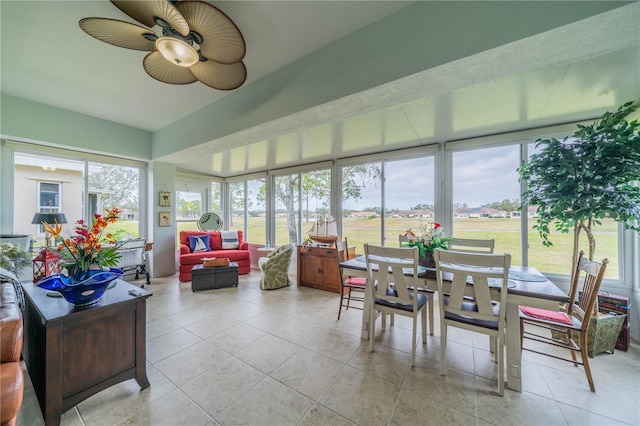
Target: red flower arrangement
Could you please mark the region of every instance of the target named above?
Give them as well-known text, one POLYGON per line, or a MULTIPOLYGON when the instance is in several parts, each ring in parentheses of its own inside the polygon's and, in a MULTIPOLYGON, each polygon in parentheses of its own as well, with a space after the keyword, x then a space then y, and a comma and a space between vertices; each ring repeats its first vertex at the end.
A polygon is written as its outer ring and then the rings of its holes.
POLYGON ((419 247, 419 255, 421 258, 425 256, 427 252, 433 253, 436 248, 446 250, 448 247, 447 242, 451 240, 451 237, 447 236, 439 223, 431 222, 425 223, 421 221, 421 223, 417 230, 417 234, 410 229, 406 231, 404 235, 409 239, 408 245, 411 247, 419 247))
POLYGON ((70 276, 92 269, 103 269, 116 266, 120 257, 112 234, 108 233, 103 236, 106 227, 111 223, 115 223, 118 219, 119 209, 115 207, 111 210, 106 209, 107 215, 95 214, 90 227, 83 219, 76 221, 75 234, 66 238, 61 235, 62 226, 56 222, 54 226, 43 222, 46 231, 50 233, 58 244, 57 249, 61 259, 61 264, 67 271, 70 276), (108 247, 103 246, 104 242, 114 244, 108 247))

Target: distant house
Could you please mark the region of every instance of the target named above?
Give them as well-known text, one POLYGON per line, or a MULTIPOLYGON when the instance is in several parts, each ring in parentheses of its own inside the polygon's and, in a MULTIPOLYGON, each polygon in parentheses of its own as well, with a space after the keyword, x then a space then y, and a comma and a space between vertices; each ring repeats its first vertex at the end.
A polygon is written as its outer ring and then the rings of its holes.
POLYGON ((433 210, 400 210, 390 215, 395 218, 433 218, 433 210))
POLYGON ((462 219, 469 218, 469 213, 467 212, 468 208, 455 208, 453 211, 453 218, 456 219, 462 219))
MULTIPOLYGON (((529 206, 527 212, 527 217, 529 218, 533 218, 538 217, 537 210, 537 206, 529 206)), ((514 218, 520 218, 521 216, 521 211, 512 211, 511 213, 511 217, 514 218)))
POLYGON ((373 211, 355 211, 350 213, 349 217, 352 218, 358 218, 379 217, 381 216, 377 213, 373 211))
POLYGON ((487 207, 468 207, 466 208, 460 208, 454 209, 453 214, 454 218, 507 218, 507 212, 487 207))

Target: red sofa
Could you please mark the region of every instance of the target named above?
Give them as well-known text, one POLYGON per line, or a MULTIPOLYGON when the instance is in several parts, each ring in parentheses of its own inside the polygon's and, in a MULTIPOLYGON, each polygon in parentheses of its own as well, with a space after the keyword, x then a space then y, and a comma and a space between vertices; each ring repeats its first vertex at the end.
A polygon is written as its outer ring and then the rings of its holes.
POLYGON ((251 261, 248 243, 243 240, 243 232, 238 230, 239 247, 236 249, 222 249, 221 232, 186 231, 180 231, 180 238, 179 273, 179 281, 191 281, 191 270, 194 265, 202 264, 204 258, 209 258, 213 257, 220 258, 229 258, 229 261, 238 263, 238 270, 239 274, 248 274, 251 270, 251 261), (208 234, 211 251, 198 252, 194 253, 191 252, 189 236, 198 236, 198 235, 208 234))

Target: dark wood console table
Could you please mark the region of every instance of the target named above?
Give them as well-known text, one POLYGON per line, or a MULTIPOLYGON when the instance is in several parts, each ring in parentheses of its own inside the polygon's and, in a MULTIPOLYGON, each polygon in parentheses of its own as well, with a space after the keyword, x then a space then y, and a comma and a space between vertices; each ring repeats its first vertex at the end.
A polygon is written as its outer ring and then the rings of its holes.
POLYGON ((97 304, 84 308, 76 308, 62 298, 47 296, 47 291, 36 286, 32 283, 23 283, 26 305, 23 317, 25 326, 23 355, 46 425, 59 425, 61 414, 87 398, 117 383, 134 378, 143 390, 150 386, 146 373, 146 299, 152 294, 121 280, 117 280, 116 285, 106 291, 102 298, 97 304), (128 293, 132 288, 143 292, 142 296, 136 297, 128 293))

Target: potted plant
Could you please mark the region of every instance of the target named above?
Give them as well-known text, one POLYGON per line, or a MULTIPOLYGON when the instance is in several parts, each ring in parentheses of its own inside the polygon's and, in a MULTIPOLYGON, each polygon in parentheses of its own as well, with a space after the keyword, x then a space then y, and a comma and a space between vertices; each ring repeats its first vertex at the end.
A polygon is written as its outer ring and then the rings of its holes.
MULTIPOLYGON (((579 125, 573 135, 560 140, 553 138, 536 140, 536 147, 541 150, 518 168, 520 179, 529 185, 522 197, 522 204, 536 206, 538 217, 535 227, 542 239, 544 246, 551 246, 551 226, 563 234, 573 230, 573 255, 574 263, 580 248, 580 237, 583 231, 588 238, 588 258, 593 261, 596 245, 593 229, 606 217, 621 223, 627 229, 640 231, 640 134, 637 120, 627 122, 627 116, 637 109, 633 102, 627 102, 615 112, 608 112, 589 126, 579 125)), ((594 315, 589 326, 589 357, 602 350, 613 350, 624 317, 609 315, 594 315)), ((575 264, 571 270, 575 272, 575 264)))
POLYGON ((90 227, 84 220, 77 220, 75 228, 75 234, 66 238, 61 235, 62 227, 57 222, 53 225, 43 222, 46 231, 54 237, 57 244, 57 252, 61 259, 61 265, 67 270, 67 275, 61 274, 52 275, 38 282, 37 286, 50 290, 57 291, 69 302, 77 306, 84 306, 97 303, 111 282, 123 275, 123 271, 115 268, 120 257, 113 236, 110 232, 103 236, 105 230, 108 225, 117 221, 120 211, 114 207, 105 215, 95 214, 90 227))
POLYGON ((404 234, 408 240, 407 245, 411 247, 418 247, 419 251, 419 265, 432 268, 436 267, 433 255, 436 248, 447 250, 447 242, 451 240, 451 237, 448 237, 439 223, 432 222, 426 223, 421 221, 416 233, 410 229, 404 234))
POLYGON ((12 272, 19 280, 24 269, 31 265, 31 256, 18 245, 10 242, 4 242, 0 242, 0 267, 12 272))

